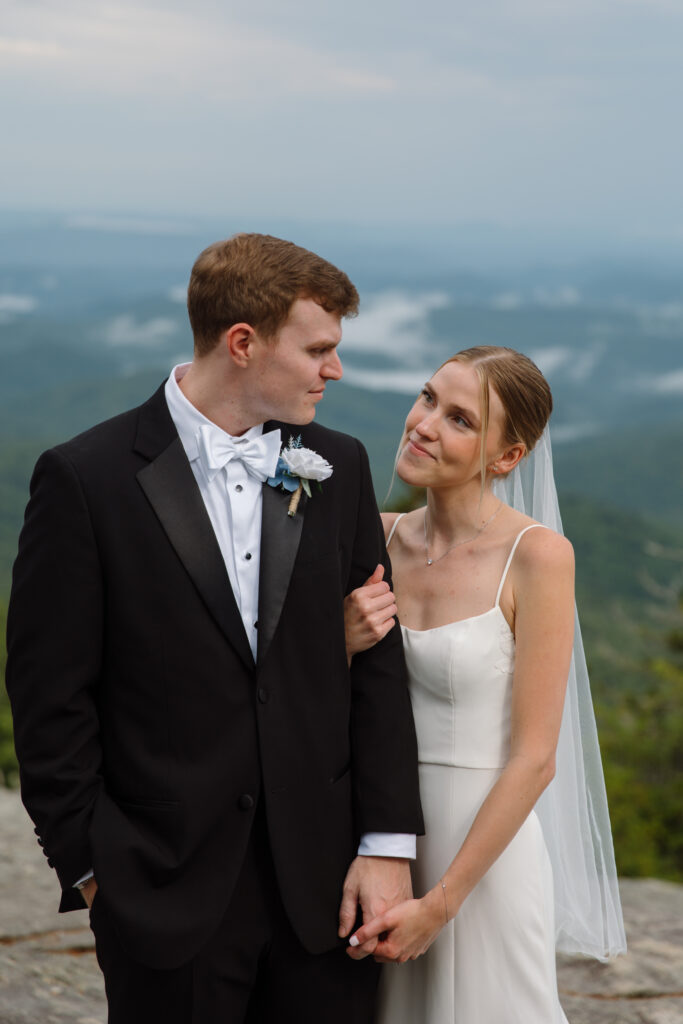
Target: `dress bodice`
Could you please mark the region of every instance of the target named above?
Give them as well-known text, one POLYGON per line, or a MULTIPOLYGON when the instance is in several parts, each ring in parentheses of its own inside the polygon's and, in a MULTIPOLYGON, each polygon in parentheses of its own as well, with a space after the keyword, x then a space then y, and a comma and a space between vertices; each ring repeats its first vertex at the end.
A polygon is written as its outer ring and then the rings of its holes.
POLYGON ((402 631, 418 745, 419 762, 476 768, 503 768, 509 757, 512 682, 515 658, 514 636, 500 608, 500 597, 515 550, 524 533, 538 524, 532 524, 518 534, 509 554, 498 589, 494 606, 485 613, 426 630, 415 630, 402 626, 402 631))
POLYGON ((417 631, 402 627, 410 690, 418 742, 419 762, 468 767, 489 768, 504 767, 509 754, 511 693, 514 664, 514 638, 498 604, 484 614, 444 625, 433 629, 417 631))

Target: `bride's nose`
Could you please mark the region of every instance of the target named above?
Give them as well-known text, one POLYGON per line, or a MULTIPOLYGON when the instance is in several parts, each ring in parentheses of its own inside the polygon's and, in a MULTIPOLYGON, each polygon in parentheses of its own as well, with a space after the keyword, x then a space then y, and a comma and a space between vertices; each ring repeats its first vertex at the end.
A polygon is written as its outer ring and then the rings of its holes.
POLYGON ((434 438, 436 434, 437 419, 436 412, 432 411, 418 422, 415 427, 416 432, 424 437, 434 438))

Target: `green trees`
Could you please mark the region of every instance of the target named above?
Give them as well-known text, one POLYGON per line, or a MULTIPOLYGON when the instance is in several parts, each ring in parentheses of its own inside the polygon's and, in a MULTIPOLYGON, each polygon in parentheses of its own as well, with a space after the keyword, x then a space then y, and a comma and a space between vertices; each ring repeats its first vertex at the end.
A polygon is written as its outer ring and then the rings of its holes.
POLYGON ((618 700, 597 706, 598 722, 619 874, 641 876, 656 876, 683 882, 683 659, 681 655, 681 626, 683 622, 683 601, 679 599, 678 606, 680 624, 667 631, 663 638, 662 653, 642 667, 644 689, 624 694, 618 700))
MULTIPOLYGON (((659 535, 652 523, 575 499, 563 502, 566 530, 574 544, 577 556, 578 601, 587 651, 619 872, 623 875, 660 877, 683 882, 683 595, 681 573, 683 555, 670 540, 666 546, 652 540, 659 535)), ((0 784, 17 785, 18 777, 9 704, 3 681, 6 660, 5 633, 9 584, 6 572, 0 574, 0 784)), ((422 503, 425 498, 418 492, 403 494, 403 511, 422 503)))

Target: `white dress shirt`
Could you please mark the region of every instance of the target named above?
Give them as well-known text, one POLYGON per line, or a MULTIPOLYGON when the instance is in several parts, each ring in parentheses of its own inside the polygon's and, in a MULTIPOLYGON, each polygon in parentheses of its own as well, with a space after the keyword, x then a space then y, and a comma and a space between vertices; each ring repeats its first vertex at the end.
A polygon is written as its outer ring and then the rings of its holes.
MULTIPOLYGON (((235 598, 253 654, 256 659, 262 499, 262 483, 249 473, 241 460, 235 458, 210 479, 200 453, 197 438, 200 427, 207 425, 220 430, 185 397, 178 384, 190 364, 185 364, 174 368, 166 384, 165 393, 169 410, 190 463, 218 542, 235 598)), ((259 423, 240 437, 250 439, 261 436, 264 426, 259 423)))

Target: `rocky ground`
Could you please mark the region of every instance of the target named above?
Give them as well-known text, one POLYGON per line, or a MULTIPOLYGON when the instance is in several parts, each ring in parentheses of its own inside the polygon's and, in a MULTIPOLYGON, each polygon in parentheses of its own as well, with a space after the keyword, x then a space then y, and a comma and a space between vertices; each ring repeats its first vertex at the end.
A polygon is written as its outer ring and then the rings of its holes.
MULTIPOLYGON (((0 1024, 106 1024, 104 995, 86 912, 57 915, 55 877, 36 843, 33 829, 16 793, 0 789, 0 1024)), ((570 1024, 683 1024, 683 886, 652 880, 623 880, 622 893, 630 953, 607 966, 590 960, 562 957, 559 964, 560 993, 570 1024)))

